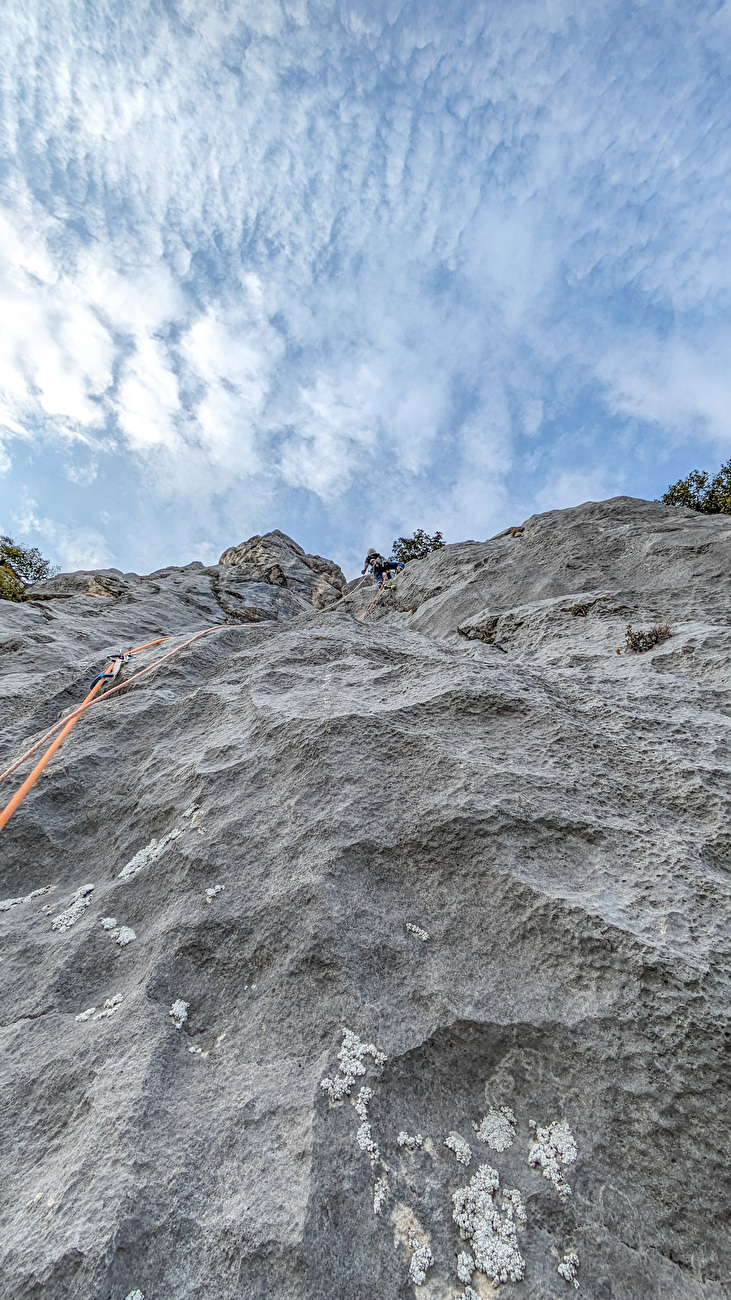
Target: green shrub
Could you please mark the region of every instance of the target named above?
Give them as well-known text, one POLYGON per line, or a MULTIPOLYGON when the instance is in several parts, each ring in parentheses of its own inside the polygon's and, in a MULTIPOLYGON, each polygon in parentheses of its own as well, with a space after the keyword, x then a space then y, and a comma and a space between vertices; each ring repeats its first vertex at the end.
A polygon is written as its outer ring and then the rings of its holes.
POLYGON ((10 568, 4 565, 0 565, 0 600, 7 600, 19 602, 23 600, 25 587, 17 578, 10 568))
POLYGON ((0 536, 0 599, 20 601, 24 598, 24 590, 27 585, 53 576, 60 570, 43 557, 37 548, 27 548, 19 545, 9 536, 0 536))
MULTIPOLYGON (((624 653, 643 653, 668 639, 671 635, 671 628, 666 624, 658 625, 646 630, 633 630, 632 625, 626 624, 624 653)), ((618 647, 616 653, 622 653, 622 648, 618 647)))
POLYGON ((416 529, 412 537, 399 537, 393 541, 393 558, 404 564, 412 560, 424 558, 430 553, 443 547, 444 545, 442 534, 439 530, 431 537, 423 529, 416 529))
POLYGON ((712 479, 706 471, 693 470, 686 478, 680 480, 670 487, 661 499, 664 504, 684 506, 699 512, 711 514, 731 514, 731 459, 721 466, 722 467, 712 479))

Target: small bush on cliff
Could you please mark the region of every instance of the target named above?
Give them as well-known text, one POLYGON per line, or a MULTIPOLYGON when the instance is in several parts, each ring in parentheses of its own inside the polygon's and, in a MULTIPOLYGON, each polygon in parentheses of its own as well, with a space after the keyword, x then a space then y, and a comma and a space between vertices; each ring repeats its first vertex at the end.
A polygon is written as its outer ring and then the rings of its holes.
POLYGON ((412 537, 399 537, 393 541, 393 556, 399 562, 405 564, 412 560, 423 558, 433 551, 442 548, 444 544, 442 534, 439 530, 431 537, 423 529, 416 529, 412 537))
POLYGON ((3 565, 0 565, 0 600, 22 601, 25 590, 22 583, 21 584, 10 569, 3 565))
POLYGON ((54 575, 60 570, 54 567, 41 554, 37 548, 26 548, 15 543, 13 539, 7 536, 0 536, 0 599, 22 601, 26 586, 34 582, 41 581, 54 575))
POLYGON ((731 514, 731 459, 720 467, 720 471, 711 478, 706 471, 693 470, 685 479, 678 480, 661 498, 662 502, 669 505, 684 506, 699 512, 711 514, 731 514))
POLYGON ((627 623, 624 647, 617 647, 617 653, 621 654, 623 648, 625 653, 643 653, 668 639, 671 635, 671 628, 666 624, 658 625, 646 630, 633 630, 632 625, 627 623))

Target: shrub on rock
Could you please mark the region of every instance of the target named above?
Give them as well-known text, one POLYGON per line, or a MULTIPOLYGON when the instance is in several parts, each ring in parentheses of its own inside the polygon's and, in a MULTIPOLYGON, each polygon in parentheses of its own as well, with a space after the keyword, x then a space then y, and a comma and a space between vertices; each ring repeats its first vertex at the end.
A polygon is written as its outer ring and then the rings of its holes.
POLYGON ((731 459, 720 467, 720 471, 711 478, 706 471, 693 470, 685 479, 679 480, 668 489, 661 499, 664 504, 683 506, 702 513, 713 514, 731 514, 731 459))

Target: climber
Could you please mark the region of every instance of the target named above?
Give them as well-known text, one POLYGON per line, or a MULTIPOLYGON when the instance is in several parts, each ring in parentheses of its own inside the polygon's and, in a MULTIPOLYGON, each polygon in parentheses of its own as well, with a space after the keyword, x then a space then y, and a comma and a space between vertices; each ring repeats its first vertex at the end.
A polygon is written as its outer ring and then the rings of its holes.
POLYGON ((401 571, 404 567, 403 563, 385 559, 373 548, 369 548, 366 557, 365 563, 361 572, 364 575, 369 567, 376 580, 378 586, 381 586, 385 579, 391 571, 401 571))

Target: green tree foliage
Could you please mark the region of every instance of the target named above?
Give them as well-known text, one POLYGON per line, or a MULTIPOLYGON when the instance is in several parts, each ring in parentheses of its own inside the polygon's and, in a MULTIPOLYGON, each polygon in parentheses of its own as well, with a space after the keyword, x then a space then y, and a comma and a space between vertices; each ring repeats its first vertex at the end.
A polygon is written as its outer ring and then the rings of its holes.
POLYGON ((52 576, 59 571, 45 559, 37 548, 26 548, 15 543, 13 539, 7 536, 0 536, 0 599, 19 601, 23 599, 26 586, 34 582, 41 581, 52 576))
POLYGON ((393 541, 393 557, 398 561, 405 564, 412 560, 423 558, 433 551, 442 548, 444 544, 442 534, 439 530, 431 537, 423 529, 416 529, 412 537, 399 537, 393 541))
POLYGON ((664 504, 684 506, 703 513, 714 514, 731 514, 731 459, 723 465, 716 475, 712 478, 704 471, 693 470, 685 479, 680 480, 670 487, 661 499, 664 504))

